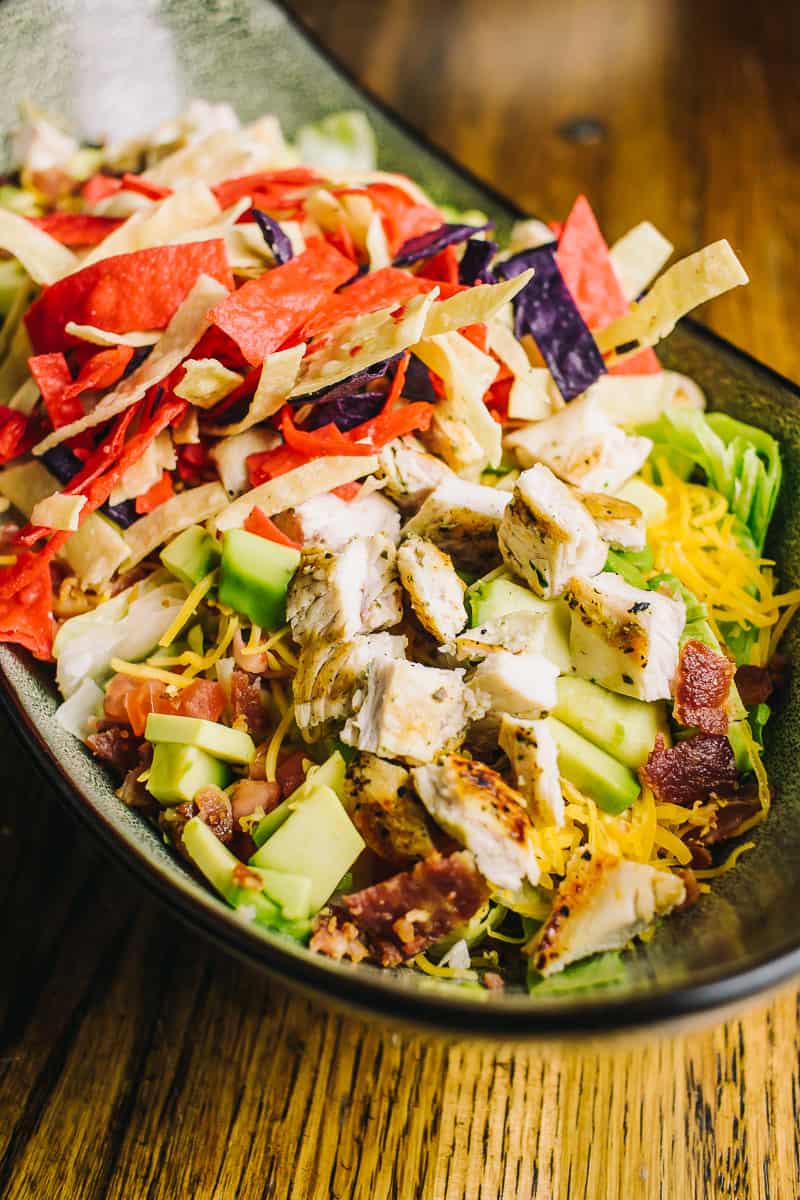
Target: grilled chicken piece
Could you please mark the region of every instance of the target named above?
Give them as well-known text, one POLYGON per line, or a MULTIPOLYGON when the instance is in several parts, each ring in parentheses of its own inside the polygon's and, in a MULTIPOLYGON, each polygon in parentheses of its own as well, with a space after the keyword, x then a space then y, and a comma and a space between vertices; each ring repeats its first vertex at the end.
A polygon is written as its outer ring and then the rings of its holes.
POLYGON ((638 472, 652 449, 652 442, 647 438, 627 435, 606 416, 596 394, 590 391, 543 421, 529 424, 507 436, 505 445, 516 453, 521 465, 528 467, 535 463, 543 463, 564 481, 590 492, 615 492, 632 476, 638 472))
POLYGON ((403 511, 416 510, 439 484, 452 476, 451 470, 444 462, 427 452, 418 439, 408 436, 390 442, 380 453, 378 477, 385 481, 385 492, 403 511))
POLYGON ((422 626, 440 642, 456 636, 463 628, 467 619, 464 603, 465 585, 456 572, 449 556, 432 542, 420 537, 412 536, 403 542, 397 551, 397 567, 401 582, 410 599, 412 607, 422 626))
POLYGON ((287 598, 287 614, 295 641, 344 639, 390 627, 402 620, 402 595, 396 575, 396 552, 392 541, 379 535, 351 538, 338 553, 316 545, 304 549, 300 566, 289 587, 287 598))
POLYGON ((506 714, 529 719, 541 718, 554 708, 557 702, 556 686, 559 670, 549 659, 538 653, 514 653, 504 650, 493 650, 480 661, 469 677, 468 686, 476 700, 476 705, 483 713, 506 714))
POLYGON ((411 774, 419 796, 434 821, 473 854, 481 872, 493 886, 517 892, 526 878, 535 885, 540 873, 533 842, 533 827, 520 795, 507 785, 500 775, 481 763, 453 753, 436 763, 414 769, 411 774))
POLYGON ((461 742, 471 711, 471 699, 463 682, 463 672, 442 670, 403 660, 377 658, 370 664, 366 685, 360 696, 360 703, 342 730, 342 740, 360 750, 415 764, 427 763, 461 742))
POLYGON ((519 792, 525 799, 535 825, 564 826, 564 802, 561 790, 556 745, 546 722, 541 720, 525 720, 504 714, 500 720, 499 743, 509 759, 519 792))
POLYGON ((570 650, 577 673, 615 692, 647 701, 669 699, 677 669, 679 653, 679 640, 685 624, 685 604, 656 592, 633 587, 616 574, 605 572, 590 579, 572 578, 565 597, 571 611, 570 650))
POLYGON ((420 535, 432 541, 452 557, 457 566, 465 570, 484 572, 499 562, 497 533, 504 511, 510 500, 509 495, 487 486, 468 482, 453 476, 439 484, 403 529, 403 536, 420 535))
POLYGON ((477 663, 496 651, 507 651, 514 654, 538 653, 542 649, 545 629, 542 615, 536 612, 520 611, 504 615, 467 630, 461 635, 442 646, 442 653, 459 663, 477 663))
POLYGON ((589 492, 577 494, 595 524, 601 537, 613 548, 621 550, 642 550, 646 544, 646 524, 643 512, 635 505, 629 502, 606 494, 589 492))
POLYGON ((585 508, 567 487, 545 465, 536 465, 521 474, 514 489, 512 501, 505 511, 499 528, 498 539, 504 561, 517 574, 523 578, 538 596, 552 599, 562 594, 571 576, 578 574, 593 574, 601 570, 607 557, 607 548, 585 508))
POLYGON ((407 769, 371 754, 362 753, 357 755, 348 767, 344 790, 346 807, 353 822, 370 849, 387 862, 399 867, 405 867, 436 852, 425 810, 416 796, 407 769))
POLYGON ((526 949, 531 956, 534 968, 543 976, 554 974, 573 962, 594 953, 622 948, 656 919, 665 915, 685 899, 684 882, 675 874, 608 854, 593 853, 587 848, 577 852, 569 864, 566 875, 554 897, 550 916, 526 949))
POLYGON ((308 643, 300 652, 297 671, 293 681, 293 692, 295 704, 295 721, 303 737, 308 741, 313 741, 332 732, 336 725, 352 714, 355 692, 364 681, 371 662, 378 658, 402 658, 406 644, 405 638, 384 633, 359 636, 347 641, 330 643, 308 643))
POLYGON ((365 537, 379 533, 396 543, 399 536, 401 518, 397 508, 379 492, 373 492, 362 498, 358 496, 348 502, 329 492, 313 497, 297 507, 276 516, 274 521, 284 533, 302 545, 322 545, 329 549, 340 550, 351 537, 358 536, 365 537))

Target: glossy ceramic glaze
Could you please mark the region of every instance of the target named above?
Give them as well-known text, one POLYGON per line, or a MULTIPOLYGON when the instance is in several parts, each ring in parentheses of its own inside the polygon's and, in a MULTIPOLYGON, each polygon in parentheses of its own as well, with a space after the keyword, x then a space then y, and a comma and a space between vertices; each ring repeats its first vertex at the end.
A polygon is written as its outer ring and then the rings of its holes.
MULTIPOLYGON (((627 983, 617 988, 545 1002, 511 989, 502 994, 462 990, 405 970, 396 973, 332 963, 282 939, 243 925, 230 909, 191 877, 150 826, 115 798, 108 776, 53 719, 57 699, 48 671, 21 654, 1 648, 0 682, 5 708, 60 797, 103 839, 108 851, 124 861, 179 914, 232 951, 323 998, 383 1017, 444 1031, 505 1038, 592 1035, 693 1016, 738 1003, 800 971, 800 784, 796 752, 800 741, 800 681, 793 683, 768 731, 768 768, 779 795, 768 824, 756 833, 757 847, 688 914, 669 920, 630 961, 627 983)), ((437 201, 487 210, 502 233, 516 214, 511 204, 431 149, 347 79, 277 6, 262 0, 219 0, 215 3, 177 2, 53 3, 48 0, 18 0, 0 6, 0 67, 5 84, 0 100, 0 124, 12 125, 17 102, 26 97, 74 122, 87 136, 140 134, 192 96, 232 102, 244 119, 275 111, 290 135, 300 123, 345 107, 365 107, 377 131, 383 167, 404 170, 420 181, 437 201)), ((800 392, 792 385, 696 325, 684 323, 662 349, 666 363, 696 378, 715 407, 767 428, 781 440, 786 479, 769 549, 779 563, 785 585, 800 584, 800 392)), ((798 656, 797 637, 789 635, 788 652, 798 656)))

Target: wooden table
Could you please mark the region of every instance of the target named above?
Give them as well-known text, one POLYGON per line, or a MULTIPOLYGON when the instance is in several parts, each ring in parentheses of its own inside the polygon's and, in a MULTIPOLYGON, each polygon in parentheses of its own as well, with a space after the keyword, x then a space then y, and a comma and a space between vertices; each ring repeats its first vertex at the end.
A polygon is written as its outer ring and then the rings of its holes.
MULTIPOLYGON (((797 1128, 800 1088, 797 996, 791 993, 712 1031, 611 1050, 520 1049, 426 1043, 335 1016, 283 991, 189 935, 73 828, 6 733, 0 759, 0 886, 5 923, 0 1076, 0 1195, 11 1200, 298 1200, 471 1197, 486 1200, 753 1197, 794 1200, 800 1192, 797 1128)), ((800 225, 796 51, 799 20, 796 4, 739 6, 704 0, 561 0, 554 4, 506 0, 297 1, 296 7, 368 83, 473 168, 542 216, 563 216, 578 190, 588 191, 611 238, 646 216, 672 237, 680 253, 727 235, 746 262, 754 283, 716 302, 703 315, 713 326, 790 375, 800 377, 798 244, 800 225)))

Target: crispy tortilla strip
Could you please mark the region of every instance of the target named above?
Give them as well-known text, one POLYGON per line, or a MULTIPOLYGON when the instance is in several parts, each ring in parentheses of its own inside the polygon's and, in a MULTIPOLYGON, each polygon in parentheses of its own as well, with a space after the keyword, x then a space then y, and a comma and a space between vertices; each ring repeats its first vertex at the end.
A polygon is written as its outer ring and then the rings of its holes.
POLYGON ((127 569, 134 566, 159 546, 193 524, 199 524, 218 513, 228 505, 228 497, 221 484, 213 481, 173 496, 131 525, 124 536, 129 556, 125 565, 127 569))
POLYGON ((0 248, 17 258, 27 272, 36 283, 47 286, 55 282, 81 265, 76 255, 52 237, 22 217, 5 209, 0 209, 0 248))
POLYGON ((673 252, 674 247, 650 221, 643 221, 631 229, 610 247, 609 254, 613 268, 626 299, 633 302, 660 272, 673 252))
POLYGON ((290 394, 296 380, 306 347, 305 342, 273 354, 264 359, 258 385, 247 413, 240 421, 227 425, 209 427, 203 431, 216 436, 229 437, 242 433, 274 414, 281 408, 290 394))
POLYGON ((268 516, 296 507, 315 496, 330 491, 334 488, 371 474, 378 469, 378 456, 328 456, 302 465, 247 492, 222 511, 215 520, 217 530, 222 531, 241 527, 254 507, 258 507, 268 516))

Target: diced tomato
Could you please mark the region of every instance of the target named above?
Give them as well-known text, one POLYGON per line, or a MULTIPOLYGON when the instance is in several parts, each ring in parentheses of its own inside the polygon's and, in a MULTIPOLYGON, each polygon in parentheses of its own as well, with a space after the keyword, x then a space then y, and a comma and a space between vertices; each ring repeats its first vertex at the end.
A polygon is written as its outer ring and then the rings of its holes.
POLYGON ((181 690, 176 698, 170 702, 173 706, 172 710, 178 715, 203 719, 215 722, 219 720, 225 708, 226 698, 224 690, 219 683, 205 679, 196 679, 187 687, 181 690))
POLYGON ((244 523, 244 529, 248 532, 255 534, 275 543, 296 549, 301 549, 300 544, 294 541, 282 532, 266 514, 257 505, 251 511, 244 523))
POLYGON ((127 697, 141 686, 141 682, 119 672, 112 677, 106 687, 103 706, 104 714, 107 719, 130 724, 126 701, 127 697))
POLYGON ((171 497, 174 493, 172 478, 168 471, 164 470, 161 478, 146 491, 135 499, 135 510, 137 514, 142 515, 147 514, 171 497))
POLYGON ((145 730, 147 718, 151 712, 164 712, 164 702, 167 701, 165 683, 155 680, 145 680, 137 687, 124 695, 123 701, 129 724, 137 736, 143 736, 145 730))
POLYGON ((154 183, 136 174, 124 173, 121 183, 122 189, 140 194, 154 201, 158 201, 172 195, 172 189, 168 187, 154 183))
POLYGON ((305 780, 305 771, 303 767, 303 762, 307 757, 303 751, 290 752, 279 758, 275 772, 276 780, 280 787, 282 796, 284 799, 297 789, 305 780))
POLYGON ((123 223, 121 219, 78 213, 53 212, 40 217, 27 218, 30 222, 62 244, 69 247, 90 247, 98 244, 123 223))

